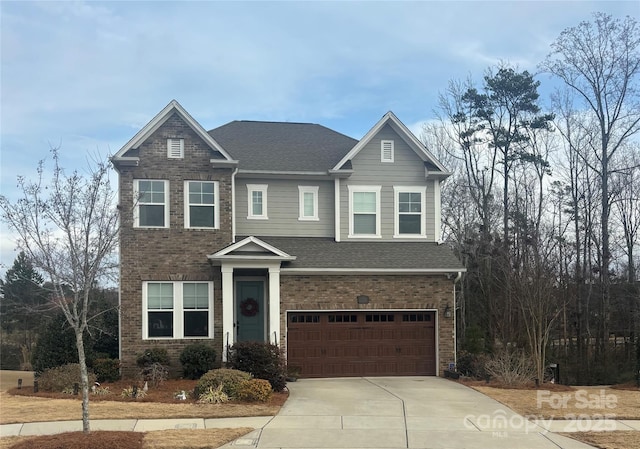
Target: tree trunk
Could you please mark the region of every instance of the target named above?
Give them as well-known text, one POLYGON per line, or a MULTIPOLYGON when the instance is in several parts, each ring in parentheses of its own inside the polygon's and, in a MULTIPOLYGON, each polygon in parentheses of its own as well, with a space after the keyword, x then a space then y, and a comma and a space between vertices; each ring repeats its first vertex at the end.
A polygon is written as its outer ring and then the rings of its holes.
POLYGON ((76 343, 78 351, 80 369, 81 373, 82 404, 82 413, 83 433, 90 433, 89 410, 89 396, 88 373, 82 330, 76 329, 75 333, 76 335, 76 343))

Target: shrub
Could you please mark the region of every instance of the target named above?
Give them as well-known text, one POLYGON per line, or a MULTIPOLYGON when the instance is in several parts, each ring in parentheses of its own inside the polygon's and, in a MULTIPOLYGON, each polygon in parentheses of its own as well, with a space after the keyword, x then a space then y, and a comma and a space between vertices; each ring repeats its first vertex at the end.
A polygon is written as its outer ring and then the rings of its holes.
POLYGON ((169 374, 168 370, 165 366, 160 363, 155 362, 142 368, 140 374, 143 380, 149 382, 154 386, 157 386, 163 382, 168 379, 169 374))
POLYGON ((146 396, 146 392, 142 389, 138 388, 134 389, 133 385, 128 387, 124 388, 121 394, 121 397, 126 398, 142 399, 146 396))
POLYGON ((252 402, 267 402, 271 396, 273 391, 269 382, 263 379, 250 379, 250 380, 242 382, 238 390, 237 398, 241 400, 252 402))
POLYGON ((532 381, 535 375, 535 370, 532 362, 523 351, 515 349, 504 349, 496 354, 485 364, 485 368, 488 374, 495 378, 500 382, 506 385, 521 385, 532 381))
POLYGON ((120 362, 118 359, 103 358, 99 359, 95 359, 93 362, 93 370, 96 375, 98 382, 114 382, 120 379, 120 362))
POLYGON ((137 365, 142 368, 152 365, 156 363, 163 365, 170 365, 170 360, 166 349, 157 347, 145 350, 141 355, 139 355, 136 361, 137 365))
POLYGON ((488 358, 485 354, 475 354, 465 351, 460 351, 457 358, 456 370, 465 376, 480 379, 484 379, 488 376, 485 368, 488 358))
POLYGON ((219 385, 217 388, 209 387, 200 394, 198 401, 200 403, 216 403, 214 404, 229 402, 229 397, 223 390, 223 386, 219 385))
POLYGON ((212 347, 202 343, 197 343, 185 347, 180 355, 180 360, 183 370, 183 376, 188 379, 198 379, 204 374, 215 367, 216 352, 212 347))
POLYGON ((286 364, 278 346, 270 343, 252 342, 240 342, 232 345, 229 362, 232 368, 250 373, 253 377, 269 381, 274 391, 282 391, 286 385, 286 364))
MULTIPOLYGON (((61 392, 65 390, 72 389, 75 383, 81 384, 80 365, 76 363, 73 363, 45 370, 37 378, 39 389, 43 391, 57 392, 61 392)), ((96 378, 93 373, 89 372, 89 386, 94 385, 96 378)))
POLYGON ((196 390, 199 392, 205 392, 210 388, 216 389, 219 388, 230 398, 235 398, 242 382, 251 379, 251 375, 247 373, 238 370, 221 368, 219 369, 210 370, 201 377, 197 385, 196 390))

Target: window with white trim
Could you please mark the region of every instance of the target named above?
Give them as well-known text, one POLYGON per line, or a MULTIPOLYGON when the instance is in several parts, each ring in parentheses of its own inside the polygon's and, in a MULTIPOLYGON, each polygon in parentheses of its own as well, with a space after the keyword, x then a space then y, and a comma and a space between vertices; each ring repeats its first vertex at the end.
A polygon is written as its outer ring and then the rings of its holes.
POLYGON ((190 228, 213 229, 218 228, 219 219, 218 196, 218 182, 214 181, 185 181, 185 227, 190 228))
POLYGON ((394 140, 381 140, 381 162, 394 162, 394 140))
POLYGON ((150 339, 213 338, 213 282, 156 282, 148 281, 143 283, 143 339, 150 339))
POLYGON ((163 180, 134 180, 134 227, 159 228, 165 228, 169 227, 169 214, 168 201, 169 181, 163 180))
POLYGON ((268 219, 267 210, 267 193, 268 185, 247 184, 248 198, 248 219, 268 219))
POLYGON ((299 194, 299 220, 308 221, 315 221, 319 220, 318 211, 318 196, 319 186, 298 186, 299 194))
POLYGON ((380 237, 380 200, 381 186, 353 186, 348 186, 349 194, 349 205, 350 237, 380 237))
POLYGON ((173 158, 180 159, 184 158, 184 139, 180 138, 168 138, 167 141, 167 158, 173 158))
POLYGON ((426 187, 422 186, 417 187, 405 186, 394 186, 395 206, 395 228, 394 237, 426 237, 425 230, 426 187))

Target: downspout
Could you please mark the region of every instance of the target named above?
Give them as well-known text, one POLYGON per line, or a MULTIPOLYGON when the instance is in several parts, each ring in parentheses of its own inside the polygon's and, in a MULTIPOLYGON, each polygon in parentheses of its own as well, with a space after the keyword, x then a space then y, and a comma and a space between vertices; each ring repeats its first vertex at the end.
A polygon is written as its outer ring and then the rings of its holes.
POLYGON ((462 276, 462 272, 458 270, 456 278, 453 281, 453 318, 454 322, 453 333, 454 360, 456 371, 457 369, 457 315, 456 310, 457 312, 456 295, 456 285, 460 280, 462 276))
POLYGON ((336 177, 334 180, 334 225, 335 227, 334 232, 335 242, 341 242, 340 233, 340 216, 341 212, 340 207, 340 178, 336 177))
POLYGON ((236 243, 236 221, 235 206, 236 202, 235 193, 235 178, 238 171, 237 166, 233 171, 231 177, 231 199, 232 205, 231 203, 232 234, 232 239, 231 243, 236 243))

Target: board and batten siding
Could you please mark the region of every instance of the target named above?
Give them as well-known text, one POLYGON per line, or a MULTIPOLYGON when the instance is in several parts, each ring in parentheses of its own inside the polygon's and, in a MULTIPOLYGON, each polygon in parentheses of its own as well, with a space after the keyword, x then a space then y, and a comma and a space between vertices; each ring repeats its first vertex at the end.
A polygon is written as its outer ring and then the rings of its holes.
POLYGON ((236 235, 275 236, 314 237, 334 237, 334 181, 319 181, 260 179, 236 178, 236 196, 235 201, 236 235), (247 184, 267 185, 267 219, 248 219, 248 197, 247 184), (318 220, 299 220, 299 186, 318 186, 318 220))
POLYGON ((400 240, 393 237, 395 224, 394 186, 426 186, 426 210, 424 215, 426 235, 426 240, 435 241, 435 223, 434 180, 425 178, 425 170, 423 161, 390 126, 386 125, 380 131, 351 161, 354 173, 347 179, 341 180, 340 197, 340 240, 367 240, 362 238, 355 238, 349 239, 349 185, 374 186, 381 186, 380 215, 381 238, 371 240, 400 240), (394 140, 394 162, 385 162, 381 161, 381 140, 394 140))

